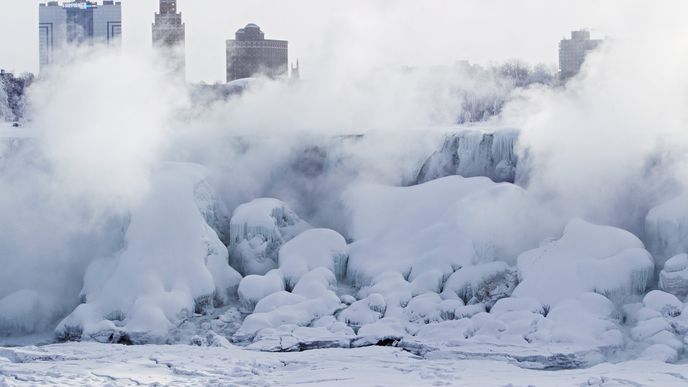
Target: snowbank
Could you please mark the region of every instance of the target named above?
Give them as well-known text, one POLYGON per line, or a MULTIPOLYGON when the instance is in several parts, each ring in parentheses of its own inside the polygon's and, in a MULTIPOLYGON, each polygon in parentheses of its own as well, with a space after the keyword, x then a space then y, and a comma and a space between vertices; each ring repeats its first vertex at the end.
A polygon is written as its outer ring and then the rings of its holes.
POLYGON ((230 223, 230 265, 244 275, 253 274, 262 275, 277 267, 278 251, 283 244, 302 232, 310 228, 309 224, 302 220, 283 202, 276 199, 266 198, 260 198, 239 206, 234 210, 230 223))
POLYGON ((525 252, 518 257, 518 270, 521 281, 513 292, 514 296, 536 298, 547 305, 554 305, 568 298, 575 298, 580 294, 586 292, 594 292, 602 294, 616 302, 620 302, 629 296, 643 293, 652 277, 654 269, 654 264, 651 256, 637 237, 627 231, 607 226, 594 225, 574 218, 566 227, 560 239, 546 244, 536 249, 525 252))
POLYGON ((56 335, 62 339, 145 342, 154 341, 165 341, 165 335, 170 328, 184 317, 227 302, 235 293, 241 276, 227 264, 228 252, 213 229, 209 227, 202 215, 194 195, 197 185, 203 183, 204 173, 203 168, 188 164, 167 164, 154 174, 149 193, 131 211, 131 220, 126 232, 126 247, 116 255, 95 260, 87 270, 82 291, 83 303, 57 326, 56 335))

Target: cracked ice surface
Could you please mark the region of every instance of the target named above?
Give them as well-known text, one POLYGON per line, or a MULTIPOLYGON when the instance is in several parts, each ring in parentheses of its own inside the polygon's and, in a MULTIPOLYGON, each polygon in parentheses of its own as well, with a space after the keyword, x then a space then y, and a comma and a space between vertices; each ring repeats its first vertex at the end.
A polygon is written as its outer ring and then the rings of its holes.
POLYGON ((206 348, 186 346, 125 346, 88 343, 72 343, 50 346, 0 349, 0 386, 49 385, 75 386, 88 385, 122 386, 147 384, 180 385, 217 385, 288 386, 306 384, 316 386, 443 386, 641 386, 681 386, 688 382, 688 365, 672 365, 649 361, 636 361, 613 364, 606 363, 591 368, 561 371, 539 371, 523 369, 507 363, 488 360, 458 360, 454 358, 422 358, 396 348, 386 347, 373 347, 353 349, 327 349, 293 353, 267 353, 247 351, 230 345, 224 348, 206 348))

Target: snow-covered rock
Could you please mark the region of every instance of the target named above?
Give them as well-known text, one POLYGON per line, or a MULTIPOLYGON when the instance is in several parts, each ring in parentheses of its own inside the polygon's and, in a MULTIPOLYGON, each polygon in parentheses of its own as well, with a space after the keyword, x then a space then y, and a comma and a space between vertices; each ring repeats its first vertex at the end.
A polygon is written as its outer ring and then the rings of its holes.
POLYGON ((553 305, 569 298, 576 298, 580 293, 595 292, 602 294, 616 302, 620 302, 629 296, 643 293, 653 275, 654 265, 652 258, 638 238, 627 231, 607 226, 594 225, 575 218, 566 227, 562 237, 558 240, 547 243, 536 249, 525 252, 518 257, 518 269, 521 281, 512 294, 519 297, 525 296, 537 298, 546 304, 553 305))
POLYGON ((167 331, 182 319, 196 312, 203 312, 228 301, 236 292, 241 276, 227 264, 227 250, 201 213, 195 194, 195 187, 204 180, 205 173, 202 167, 189 164, 166 164, 153 175, 150 189, 146 196, 131 209, 130 222, 126 232, 125 248, 113 256, 93 260, 86 273, 82 293, 84 302, 57 326, 56 335, 62 339, 145 342, 164 342, 167 331))
POLYGON ((278 253, 281 246, 302 232, 311 228, 309 224, 299 218, 297 214, 288 207, 286 203, 276 199, 266 198, 260 198, 241 205, 235 209, 231 218, 229 235, 230 265, 244 275, 255 274, 262 275, 278 266, 278 253))
POLYGON ((688 254, 680 254, 671 258, 665 262, 663 270, 659 273, 659 288, 676 296, 685 298, 688 294, 688 254))
POLYGON ((688 253, 688 204, 688 192, 677 197, 650 210, 646 218, 645 225, 645 232, 648 244, 648 248, 653 254, 656 260, 658 267, 662 267, 664 261, 678 254, 688 253))
POLYGON ((316 268, 325 268, 334 273, 337 279, 341 280, 345 278, 348 255, 348 248, 344 237, 335 231, 327 229, 312 229, 303 232, 283 245, 279 251, 279 267, 283 274, 289 289, 293 288, 303 275, 316 268))

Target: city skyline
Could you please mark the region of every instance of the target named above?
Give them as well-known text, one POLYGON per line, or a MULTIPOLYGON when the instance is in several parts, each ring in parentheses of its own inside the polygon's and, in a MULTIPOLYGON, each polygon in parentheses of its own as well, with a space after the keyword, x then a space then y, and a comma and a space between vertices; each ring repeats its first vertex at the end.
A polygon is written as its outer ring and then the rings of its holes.
MULTIPOLYGON (((645 1, 607 1, 602 4, 589 0, 569 4, 563 1, 528 0, 513 6, 492 1, 480 2, 471 0, 458 2, 438 1, 445 6, 422 11, 422 4, 404 0, 392 3, 387 1, 353 2, 346 6, 299 0, 285 4, 275 1, 257 1, 250 4, 229 3, 218 0, 189 1, 179 0, 179 11, 183 13, 187 30, 187 76, 190 82, 204 81, 208 82, 223 81, 225 77, 225 63, 224 42, 232 37, 235 31, 249 23, 256 23, 282 39, 290 41, 290 58, 299 58, 310 69, 335 67, 353 53, 368 58, 366 63, 352 63, 353 68, 367 68, 395 63, 412 66, 440 65, 465 60, 478 64, 512 60, 557 65, 557 43, 572 30, 586 28, 602 39, 607 36, 622 37, 632 33, 633 24, 640 19, 652 17, 642 12, 645 1), (301 14, 305 8, 311 16, 305 23, 301 14), (522 29, 523 24, 534 25, 534 28, 522 29)), ((0 67, 17 72, 38 72, 37 6, 41 1, 5 0, 7 12, 0 14, 0 34, 14 36, 16 44, 0 53, 0 67)), ((138 54, 151 50, 151 24, 159 5, 159 0, 122 0, 123 52, 138 54)))

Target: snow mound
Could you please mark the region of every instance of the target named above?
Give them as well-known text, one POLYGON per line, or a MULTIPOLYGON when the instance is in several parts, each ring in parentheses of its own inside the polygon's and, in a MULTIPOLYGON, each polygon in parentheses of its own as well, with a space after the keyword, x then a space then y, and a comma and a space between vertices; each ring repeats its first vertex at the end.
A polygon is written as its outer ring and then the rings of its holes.
POLYGON ((662 271, 659 273, 659 285, 660 289, 677 296, 685 298, 688 294, 688 254, 679 254, 667 260, 662 271))
POLYGON ((334 273, 337 279, 341 280, 345 278, 348 255, 348 249, 345 239, 337 232, 327 229, 312 229, 303 232, 283 245, 279 251, 279 266, 286 280, 287 288, 292 289, 303 275, 316 268, 325 268, 334 273))
POLYGON ((349 279, 359 285, 367 285, 378 275, 388 271, 402 273, 410 282, 428 271, 440 271, 446 278, 461 267, 496 261, 515 263, 515 256, 538 245, 540 241, 554 235, 555 230, 551 216, 523 189, 508 183, 495 183, 484 177, 465 178, 460 176, 450 176, 412 187, 393 187, 374 185, 362 185, 351 188, 343 194, 343 203, 352 216, 348 234, 356 241, 350 246, 349 264, 347 271, 349 279))
POLYGON ((130 210, 130 222, 126 232, 125 248, 113 256, 93 260, 87 269, 81 294, 84 302, 57 326, 56 333, 59 339, 135 342, 164 342, 168 330, 185 317, 197 312, 202 312, 225 303, 235 295, 241 276, 227 264, 228 255, 227 250, 201 213, 195 194, 197 185, 204 183, 205 171, 197 165, 169 163, 163 166, 153 175, 150 189, 146 196, 130 210))
POLYGON ((234 210, 230 223, 230 242, 229 246, 230 252, 230 264, 244 275, 254 274, 262 275, 277 267, 278 252, 283 244, 302 232, 311 228, 309 224, 302 220, 282 201, 269 198, 260 198, 239 206, 234 210))
POLYGON ((651 255, 645 250, 641 241, 631 233, 613 227, 594 225, 575 218, 566 227, 562 236, 559 240, 547 243, 536 249, 525 252, 518 257, 518 269, 521 281, 512 294, 521 297, 534 297, 549 305, 554 305, 568 298, 575 298, 580 294, 586 292, 596 292, 602 294, 616 302, 620 302, 630 295, 643 293, 654 272, 654 265, 651 255))
POLYGON ((661 268, 665 260, 676 255, 688 252, 688 205, 688 192, 676 198, 654 208, 649 211, 645 222, 645 231, 648 243, 648 248, 654 255, 658 266, 661 268))

